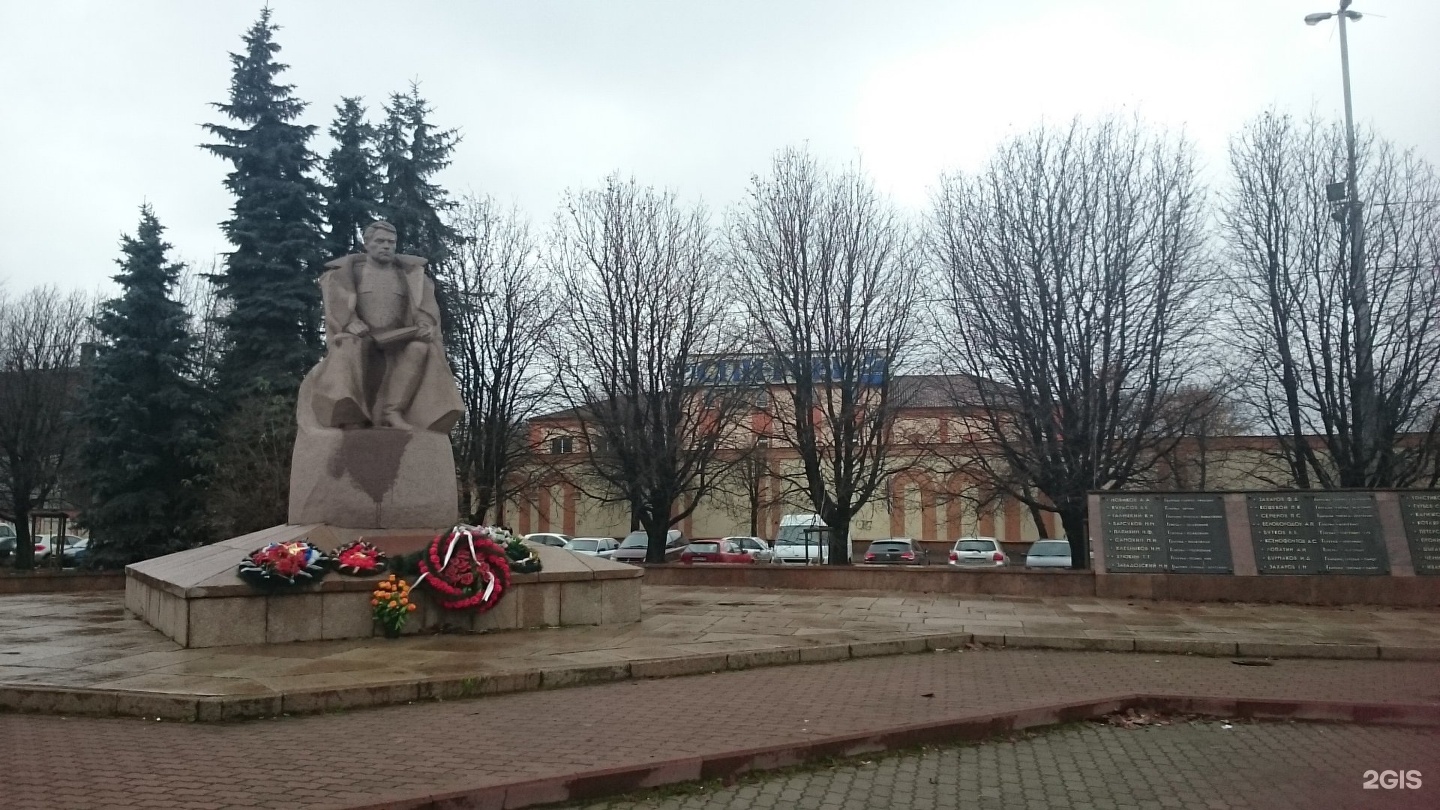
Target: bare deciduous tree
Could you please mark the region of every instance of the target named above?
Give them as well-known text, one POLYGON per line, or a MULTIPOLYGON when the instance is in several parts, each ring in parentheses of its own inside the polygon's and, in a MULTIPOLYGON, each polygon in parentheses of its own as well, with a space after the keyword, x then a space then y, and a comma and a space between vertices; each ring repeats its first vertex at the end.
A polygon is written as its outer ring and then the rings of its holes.
POLYGON ((213 471, 209 493, 209 504, 214 523, 222 537, 234 537, 287 522, 289 505, 289 474, 296 432, 294 399, 288 396, 268 393, 262 384, 220 426, 217 445, 210 459, 210 466, 213 471))
POLYGON ((687 516, 721 477, 724 449, 734 435, 733 422, 745 399, 725 388, 700 384, 692 374, 694 362, 703 354, 723 353, 724 315, 712 235, 703 207, 683 208, 673 195, 612 176, 603 189, 571 194, 557 220, 548 260, 558 278, 567 310, 558 327, 563 334, 556 351, 559 390, 582 427, 575 451, 585 453, 587 471, 606 483, 605 491, 594 493, 603 500, 628 504, 649 536, 647 562, 663 562, 667 529, 687 516))
POLYGON ((1368 345, 1373 364, 1374 397, 1358 396, 1360 333, 1355 327, 1362 300, 1350 254, 1349 220, 1327 200, 1326 183, 1345 176, 1346 145, 1341 126, 1313 119, 1302 122, 1272 111, 1251 122, 1230 144, 1233 185, 1224 198, 1222 221, 1229 254, 1229 288, 1235 305, 1233 331, 1241 351, 1253 364, 1245 392, 1247 401, 1277 439, 1296 485, 1303 487, 1401 487, 1423 482, 1434 486, 1440 423, 1440 182, 1432 167, 1415 155, 1368 135, 1360 140, 1360 196, 1365 205, 1365 261, 1372 327, 1368 345), (1373 399, 1375 414, 1361 413, 1366 399, 1373 399), (1371 440, 1360 427, 1366 421, 1375 426, 1371 440))
POLYGON ((0 289, 0 505, 15 518, 17 536, 15 567, 29 568, 34 566, 34 547, 30 532, 31 515, 34 510, 58 507, 67 487, 74 485, 82 428, 77 412, 82 381, 82 355, 85 345, 93 341, 94 298, 80 292, 66 293, 45 285, 11 298, 0 289))
POLYGON ((187 328, 192 337, 193 357, 190 367, 197 383, 208 390, 215 391, 221 361, 227 349, 223 324, 231 302, 219 294, 219 289, 214 280, 222 271, 222 260, 212 257, 207 271, 196 271, 197 263, 183 263, 184 269, 176 288, 176 298, 184 307, 189 316, 187 328))
POLYGON ((848 558, 850 522, 892 475, 913 462, 909 456, 895 452, 890 431, 903 402, 894 380, 896 367, 905 361, 917 334, 918 254, 912 229, 857 167, 831 173, 803 150, 787 149, 775 155, 769 175, 753 177, 748 198, 733 214, 728 228, 736 294, 747 312, 747 327, 756 348, 782 371, 786 384, 778 387, 772 406, 778 437, 796 449, 801 469, 786 472, 830 529, 828 554, 831 564, 844 564, 848 558))
POLYGON ((976 415, 972 454, 993 484, 1030 507, 1059 512, 1077 569, 1088 565, 1087 491, 1122 487, 1143 476, 1182 435, 1187 420, 1174 418, 1175 392, 1196 374, 1201 276, 1206 268, 1203 246, 1203 193, 1195 178, 1193 150, 1186 141, 1149 133, 1140 123, 1109 119, 1087 126, 1078 121, 1063 129, 1043 127, 1006 142, 979 174, 945 176, 934 199, 931 245, 941 278, 942 349, 968 374, 994 383, 966 386, 955 404, 976 415))
POLYGON ((505 523, 503 509, 507 498, 534 482, 524 472, 539 469, 537 465, 523 463, 533 455, 526 422, 549 397, 553 384, 544 348, 560 315, 551 281, 537 262, 535 239, 516 211, 502 212, 490 198, 469 197, 461 200, 450 224, 458 235, 458 251, 451 261, 454 324, 449 350, 467 413, 452 434, 461 486, 462 512, 472 524, 484 521, 493 508, 495 524, 505 523))

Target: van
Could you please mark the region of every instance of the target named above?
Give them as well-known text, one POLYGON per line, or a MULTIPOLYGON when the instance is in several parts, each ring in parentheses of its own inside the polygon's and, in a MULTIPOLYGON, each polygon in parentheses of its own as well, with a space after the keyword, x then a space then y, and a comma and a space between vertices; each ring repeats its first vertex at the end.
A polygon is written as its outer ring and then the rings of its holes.
MULTIPOLYGON (((773 551, 775 562, 781 564, 824 564, 829 562, 828 539, 828 528, 818 514, 792 514, 782 516, 773 551)), ((845 558, 847 563, 852 561, 848 543, 845 558)))

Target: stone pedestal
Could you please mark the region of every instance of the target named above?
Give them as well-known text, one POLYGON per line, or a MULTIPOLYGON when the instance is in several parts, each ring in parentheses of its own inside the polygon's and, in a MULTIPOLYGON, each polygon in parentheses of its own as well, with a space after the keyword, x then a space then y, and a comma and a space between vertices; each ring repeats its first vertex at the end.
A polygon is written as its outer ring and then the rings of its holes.
POLYGON ((289 523, 298 525, 319 524, 351 528, 392 528, 454 525, 458 519, 455 465, 448 435, 425 430, 408 431, 384 428, 344 430, 307 425, 300 423, 293 452, 290 486, 289 523))
MULTIPOLYGON (((390 553, 401 554, 424 547, 440 529, 381 531, 287 525, 134 564, 126 568, 126 609, 178 643, 190 648, 365 638, 381 634, 374 624, 369 602, 378 577, 350 577, 332 573, 321 582, 285 591, 260 591, 241 580, 235 572, 242 555, 268 543, 304 540, 326 550, 360 538, 390 553)), ((538 573, 512 575, 511 588, 493 609, 483 614, 440 610, 424 585, 411 593, 420 608, 406 625, 405 634, 450 629, 485 631, 581 625, 608 625, 640 622, 642 569, 543 545, 534 546, 544 568, 538 573)))

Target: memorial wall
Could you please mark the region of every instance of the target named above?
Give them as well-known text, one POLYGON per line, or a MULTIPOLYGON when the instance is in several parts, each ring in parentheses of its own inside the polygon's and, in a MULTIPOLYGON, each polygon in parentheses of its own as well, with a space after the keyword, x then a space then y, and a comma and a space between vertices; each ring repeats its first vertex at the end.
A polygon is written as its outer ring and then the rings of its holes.
POLYGON ((1301 491, 1201 493, 1093 493, 1091 527, 1097 573, 1141 573, 1269 575, 1425 576, 1440 575, 1440 492, 1379 490, 1375 491, 1301 491))

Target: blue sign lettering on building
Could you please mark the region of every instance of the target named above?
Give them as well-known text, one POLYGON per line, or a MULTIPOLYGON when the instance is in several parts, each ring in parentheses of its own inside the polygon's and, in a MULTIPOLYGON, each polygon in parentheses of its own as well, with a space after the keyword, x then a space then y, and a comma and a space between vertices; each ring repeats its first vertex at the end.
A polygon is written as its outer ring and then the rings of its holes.
MULTIPOLYGON (((785 384, 792 381, 786 371, 786 364, 770 358, 749 356, 732 358, 704 358, 691 363, 687 376, 691 385, 736 385, 785 384)), ((876 386, 884 384, 889 372, 888 358, 881 352, 873 352, 862 356, 855 362, 855 377, 861 385, 876 386)), ((810 373, 816 382, 838 381, 846 378, 844 360, 837 357, 818 357, 811 360, 810 373)))

